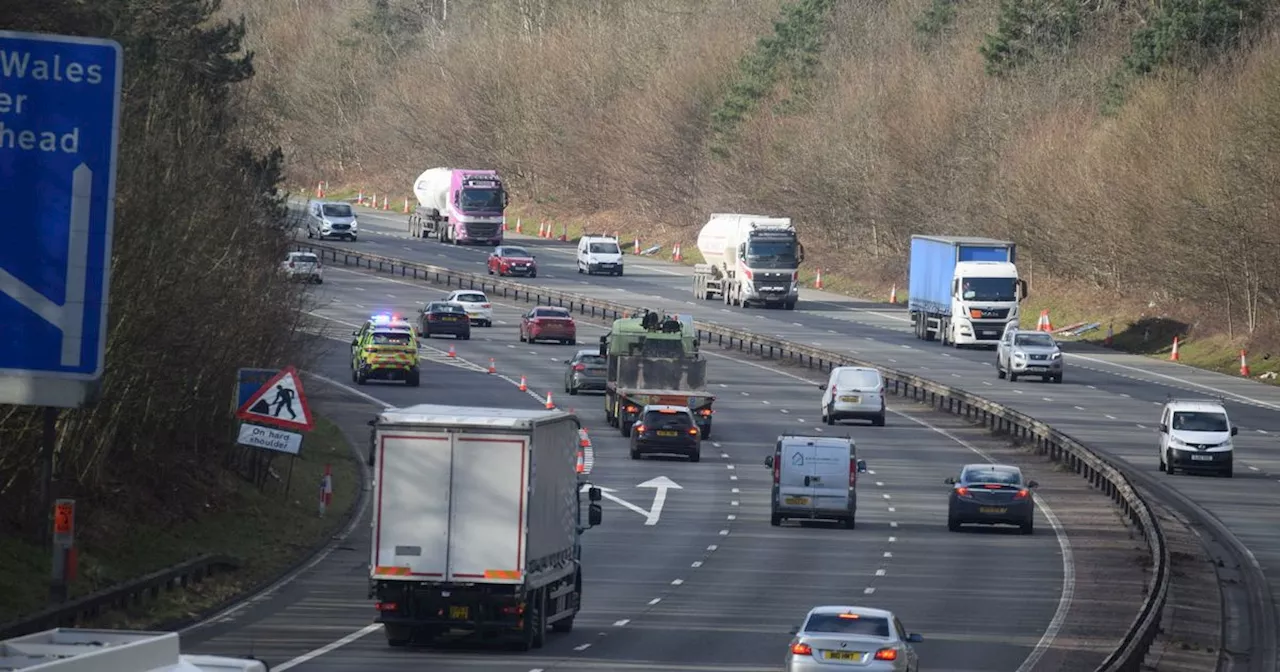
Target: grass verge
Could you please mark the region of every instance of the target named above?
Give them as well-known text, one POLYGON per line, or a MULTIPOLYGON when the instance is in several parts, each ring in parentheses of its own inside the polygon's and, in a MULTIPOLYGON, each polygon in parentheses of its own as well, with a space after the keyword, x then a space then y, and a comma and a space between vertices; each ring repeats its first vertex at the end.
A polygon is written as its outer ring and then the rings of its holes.
MULTIPOLYGON (((186 590, 166 592, 127 611, 109 613, 83 626, 147 628, 195 617, 265 583, 311 553, 340 529, 358 498, 359 472, 347 440, 336 425, 318 416, 315 429, 305 437, 301 453, 294 465, 288 498, 284 496, 283 481, 288 475, 288 459, 276 459, 281 481, 261 491, 236 476, 226 475, 228 505, 204 518, 176 526, 131 525, 110 544, 85 545, 79 549, 79 575, 72 589, 72 597, 82 596, 207 553, 221 553, 239 558, 243 564, 238 571, 219 574, 186 590), (326 464, 332 465, 334 489, 332 503, 325 517, 318 517, 318 488, 326 464)), ((0 612, 0 623, 7 623, 46 607, 49 560, 41 547, 18 539, 0 539, 0 612)))

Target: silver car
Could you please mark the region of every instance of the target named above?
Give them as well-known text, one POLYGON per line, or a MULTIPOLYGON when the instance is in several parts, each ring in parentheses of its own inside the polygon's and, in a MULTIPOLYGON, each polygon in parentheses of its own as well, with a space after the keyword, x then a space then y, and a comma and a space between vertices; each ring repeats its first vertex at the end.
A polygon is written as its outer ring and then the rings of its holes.
POLYGON ((857 670, 861 672, 919 672, 918 656, 911 644, 923 641, 922 635, 907 632, 899 620, 891 611, 851 606, 818 606, 810 610, 802 627, 795 631, 785 661, 787 672, 833 672, 837 670, 857 670))
POLYGON ((1000 379, 1007 378, 1012 382, 1025 375, 1038 376, 1045 381, 1051 380, 1055 383, 1061 383, 1063 379, 1063 358, 1061 350, 1050 333, 1035 331, 1025 331, 1009 328, 1004 333, 997 347, 997 374, 1000 379))

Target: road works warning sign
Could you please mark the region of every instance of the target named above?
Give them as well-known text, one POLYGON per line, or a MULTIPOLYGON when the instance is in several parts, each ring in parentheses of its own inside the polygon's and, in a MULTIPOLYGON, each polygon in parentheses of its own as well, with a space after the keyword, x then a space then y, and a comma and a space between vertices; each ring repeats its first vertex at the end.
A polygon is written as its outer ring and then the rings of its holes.
POLYGON ((314 427, 314 419, 307 403, 297 371, 294 367, 290 366, 282 370, 246 401, 237 412, 238 417, 249 422, 268 424, 290 430, 311 431, 314 427))

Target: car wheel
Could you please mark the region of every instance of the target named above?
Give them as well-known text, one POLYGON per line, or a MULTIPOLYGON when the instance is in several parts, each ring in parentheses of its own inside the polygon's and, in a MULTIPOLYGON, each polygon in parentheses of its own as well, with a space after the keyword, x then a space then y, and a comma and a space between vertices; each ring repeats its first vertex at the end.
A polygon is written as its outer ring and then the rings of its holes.
POLYGON ((953 532, 958 532, 961 528, 961 522, 957 519, 949 516, 948 521, 948 529, 953 532))
POLYGON ((1053 382, 1056 384, 1061 384, 1063 381, 1063 377, 1062 375, 1058 375, 1053 378, 1053 382))
POLYGON ((828 417, 825 405, 820 409, 821 423, 823 424, 827 424, 827 417, 828 417))
POLYGON ((1006 373, 1001 366, 999 359, 997 359, 996 366, 998 379, 1006 379, 1006 373))
POLYGON ((775 527, 780 526, 783 520, 781 516, 773 512, 770 519, 770 524, 775 527))
POLYGON ((579 391, 576 386, 567 386, 565 390, 568 394, 573 395, 578 395, 579 391))
POLYGON ((528 277, 532 279, 537 277, 537 273, 535 272, 531 273, 530 274, 528 277))
POLYGON ((526 338, 524 332, 520 330, 519 337, 519 342, 526 342, 526 338))
POLYGON ((1170 460, 1168 454, 1166 451, 1164 462, 1165 466, 1164 470, 1166 474, 1173 475, 1176 471, 1176 467, 1172 463, 1171 458, 1170 460))
POLYGON ((700 462, 700 450, 695 450, 689 455, 688 460, 690 462, 700 462))
POLYGON ((832 407, 828 406, 826 414, 825 419, 826 424, 830 426, 835 426, 835 419, 832 407))
POLYGON ((856 519, 855 515, 851 515, 846 518, 843 521, 844 526, 848 529, 856 529, 856 519))
POLYGON ((1011 371, 1010 370, 1007 374, 1007 379, 1011 382, 1017 382, 1018 375, 1011 371))
POLYGON ((568 342, 569 345, 576 345, 577 343, 576 338, 572 339, 569 339, 568 342))
POLYGON ((884 427, 886 423, 886 416, 884 412, 883 412, 877 416, 873 419, 873 425, 875 426, 884 427))
POLYGON ((410 372, 406 378, 406 382, 409 387, 420 387, 420 372, 410 372))
POLYGON ((630 458, 633 460, 641 460, 641 455, 637 448, 633 445, 630 449, 630 458))
POLYGON ((470 340, 471 337, 470 332, 466 334, 461 336, 462 341, 463 340, 470 340))
POLYGON ((1030 519, 1024 523, 1020 526, 1020 530, 1021 534, 1025 535, 1029 535, 1034 533, 1034 521, 1030 519))
POLYGON ((1162 453, 1159 458, 1158 467, 1158 471, 1165 472, 1167 467, 1162 453))

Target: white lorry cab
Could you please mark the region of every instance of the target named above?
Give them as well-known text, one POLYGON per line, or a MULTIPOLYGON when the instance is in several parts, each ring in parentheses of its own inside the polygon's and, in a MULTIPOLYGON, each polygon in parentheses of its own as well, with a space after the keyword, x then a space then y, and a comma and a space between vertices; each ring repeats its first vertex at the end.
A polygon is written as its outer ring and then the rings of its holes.
POLYGON ((185 654, 180 653, 179 633, 73 628, 57 628, 0 641, 0 671, 17 670, 24 672, 270 672, 270 667, 259 659, 185 654))
POLYGON ((1206 399, 1170 399, 1165 402, 1159 425, 1159 469, 1171 475, 1178 470, 1186 472, 1214 472, 1226 477, 1233 475, 1233 438, 1240 429, 1232 424, 1221 401, 1206 399))
POLYGON ((771 525, 778 526, 786 519, 833 520, 842 522, 850 529, 855 527, 857 504, 856 489, 858 474, 867 471, 866 462, 857 457, 856 443, 849 437, 782 435, 777 438, 774 453, 765 457, 765 465, 773 470, 773 480, 771 502, 771 525))
POLYGON ((577 269, 579 273, 593 274, 602 273, 619 276, 623 275, 624 264, 622 251, 616 238, 599 235, 583 235, 579 241, 577 251, 577 269))

